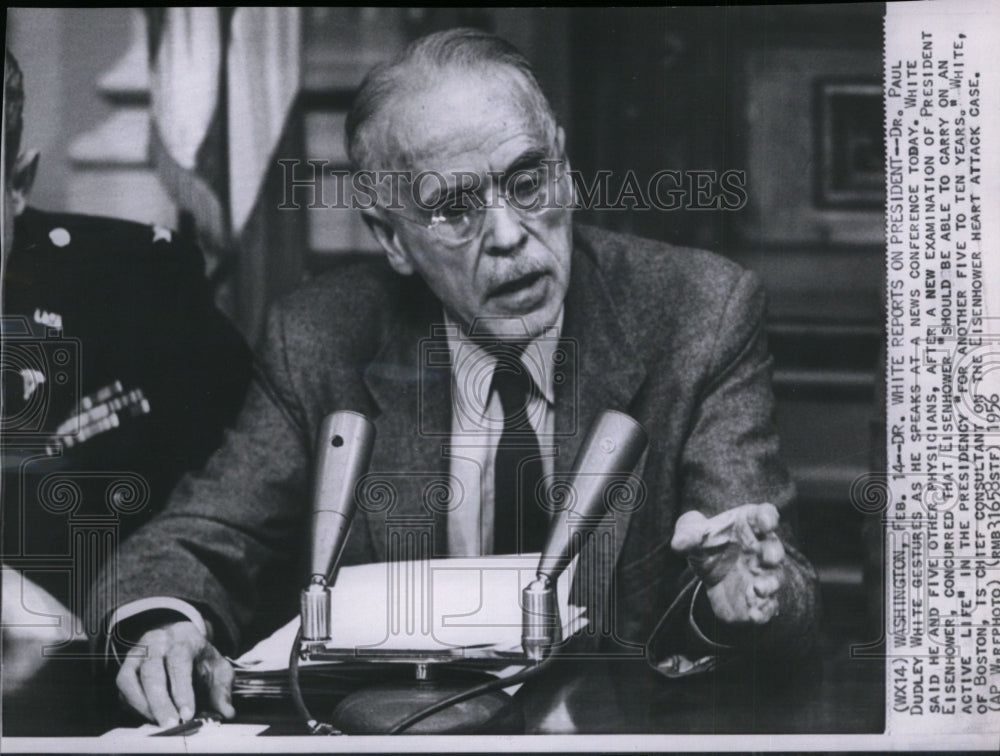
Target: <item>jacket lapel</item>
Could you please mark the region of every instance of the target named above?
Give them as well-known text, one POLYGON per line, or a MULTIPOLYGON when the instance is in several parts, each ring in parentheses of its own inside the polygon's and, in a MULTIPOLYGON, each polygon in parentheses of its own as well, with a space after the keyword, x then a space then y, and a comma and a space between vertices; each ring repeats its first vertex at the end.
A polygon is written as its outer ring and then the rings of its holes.
POLYGON ((377 561, 418 558, 419 554, 396 548, 392 532, 402 530, 430 532, 431 556, 444 556, 447 548, 446 521, 442 494, 446 491, 448 466, 442 447, 449 443, 451 403, 450 355, 441 321, 440 307, 425 289, 418 287, 416 306, 400 307, 398 303, 391 303, 396 314, 391 320, 385 341, 377 356, 363 371, 363 378, 380 411, 374 422, 377 434, 370 470, 359 502, 360 512, 367 520, 372 550, 377 561))
MULTIPOLYGON (((555 402, 555 427, 559 452, 555 460, 557 474, 568 473, 590 427, 601 411, 609 409, 628 413, 633 399, 645 380, 645 370, 618 315, 592 250, 584 240, 577 239, 566 301, 562 342, 571 368, 564 371, 564 380, 556 383, 555 402)), ((623 507, 612 513, 614 526, 613 539, 603 537, 587 557, 587 569, 578 569, 571 594, 577 603, 591 606, 593 623, 599 622, 600 607, 608 608, 610 573, 620 554, 632 514, 632 508, 623 507), (585 595, 595 588, 598 592, 585 595)), ((645 460, 644 454, 635 473, 641 475, 645 460)), ((595 625, 590 632, 601 632, 595 625)))
POLYGON ((602 410, 609 409, 627 412, 633 398, 645 379, 645 371, 619 318, 588 244, 578 239, 572 266, 571 281, 566 300, 562 341, 568 364, 555 386, 555 429, 560 444, 555 468, 563 473, 568 471, 590 426, 602 410))

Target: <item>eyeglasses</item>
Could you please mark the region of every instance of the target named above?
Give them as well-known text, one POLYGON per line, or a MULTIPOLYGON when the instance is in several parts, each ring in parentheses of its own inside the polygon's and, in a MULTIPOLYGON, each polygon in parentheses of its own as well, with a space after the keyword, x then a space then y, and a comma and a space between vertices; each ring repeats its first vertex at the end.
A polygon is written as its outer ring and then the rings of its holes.
POLYGON ((403 220, 421 227, 446 246, 459 246, 477 237, 483 229, 487 210, 500 207, 497 201, 502 196, 504 203, 524 219, 533 219, 552 211, 568 207, 571 194, 566 187, 567 170, 564 160, 543 160, 538 166, 518 169, 508 174, 493 196, 492 203, 487 203, 480 194, 470 190, 457 195, 449 194, 440 203, 423 209, 424 217, 416 218, 399 211, 385 209, 403 220))

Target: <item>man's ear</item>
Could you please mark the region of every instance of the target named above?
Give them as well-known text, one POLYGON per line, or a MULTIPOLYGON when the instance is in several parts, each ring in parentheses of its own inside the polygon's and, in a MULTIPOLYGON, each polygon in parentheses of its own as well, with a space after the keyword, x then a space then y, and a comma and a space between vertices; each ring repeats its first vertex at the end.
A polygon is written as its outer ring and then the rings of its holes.
POLYGON ((385 252, 390 266, 398 273, 402 275, 411 275, 415 272, 408 253, 402 245, 394 227, 378 209, 362 210, 362 216, 365 222, 385 252))
MULTIPOLYGON (((572 170, 570 161, 565 151, 565 133, 562 126, 557 126, 555 141, 556 152, 560 155, 564 164, 564 168, 567 172, 571 172, 572 170)), ((576 188, 575 184, 571 179, 570 184, 571 196, 568 205, 575 208, 577 203, 576 188)))
POLYGON ((555 136, 555 149, 557 154, 562 155, 565 159, 565 132, 562 126, 557 126, 555 136))
POLYGON ((40 158, 39 150, 31 150, 19 156, 8 182, 15 216, 21 214, 27 205, 27 198, 35 179, 40 158))

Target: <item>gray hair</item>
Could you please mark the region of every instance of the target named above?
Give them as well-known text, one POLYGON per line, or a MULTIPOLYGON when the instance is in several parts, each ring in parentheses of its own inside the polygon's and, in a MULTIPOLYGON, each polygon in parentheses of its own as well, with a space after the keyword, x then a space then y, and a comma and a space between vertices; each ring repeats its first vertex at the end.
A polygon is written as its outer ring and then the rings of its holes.
POLYGON ((532 66, 519 50, 507 41, 493 34, 473 28, 456 28, 423 36, 416 40, 391 61, 377 65, 365 77, 354 99, 345 123, 345 144, 354 169, 373 169, 387 167, 374 164, 381 156, 377 155, 378 136, 372 127, 385 104, 391 101, 398 92, 407 88, 407 77, 411 83, 414 72, 422 72, 427 80, 447 67, 483 71, 505 67, 513 71, 520 78, 531 109, 535 116, 553 130, 557 124, 554 113, 538 82, 532 66))

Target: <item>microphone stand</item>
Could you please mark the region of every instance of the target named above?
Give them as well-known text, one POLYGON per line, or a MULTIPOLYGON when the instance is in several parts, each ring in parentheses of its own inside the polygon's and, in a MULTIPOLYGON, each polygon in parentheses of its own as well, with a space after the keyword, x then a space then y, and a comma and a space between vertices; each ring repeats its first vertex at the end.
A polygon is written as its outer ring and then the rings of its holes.
MULTIPOLYGON (((575 460, 570 479, 573 506, 561 510, 552 526, 536 571, 536 579, 522 591, 522 649, 530 666, 514 675, 504 678, 494 678, 439 699, 409 714, 394 724, 386 724, 379 710, 384 707, 386 691, 379 688, 362 689, 341 702, 334 714, 349 719, 352 726, 339 729, 332 724, 319 722, 310 713, 301 695, 298 671, 304 642, 314 647, 329 639, 330 601, 327 574, 332 575, 342 544, 331 550, 330 539, 325 540, 325 555, 332 555, 332 567, 324 573, 314 573, 309 586, 302 592, 302 623, 292 648, 289 666, 289 681, 294 705, 313 734, 343 734, 343 730, 374 733, 399 734, 433 715, 472 699, 492 693, 497 698, 481 711, 463 710, 445 731, 477 729, 506 711, 512 699, 502 689, 533 679, 551 664, 562 636, 556 591, 558 579, 606 513, 613 487, 633 470, 647 447, 647 436, 641 425, 624 413, 608 410, 600 414, 590 429, 575 460)), ((420 672, 426 673, 427 665, 418 663, 418 684, 428 685, 420 672)), ((317 473, 317 491, 321 483, 320 469, 317 473)))
POLYGON ((299 679, 299 658, 303 649, 303 641, 314 645, 330 639, 331 603, 330 589, 356 510, 355 487, 369 468, 376 430, 366 416, 346 410, 332 413, 325 418, 320 428, 317 444, 317 461, 314 479, 311 524, 311 574, 309 586, 300 593, 300 626, 292 646, 289 664, 289 687, 294 705, 313 734, 340 734, 332 725, 319 722, 311 715, 301 694, 299 679))

